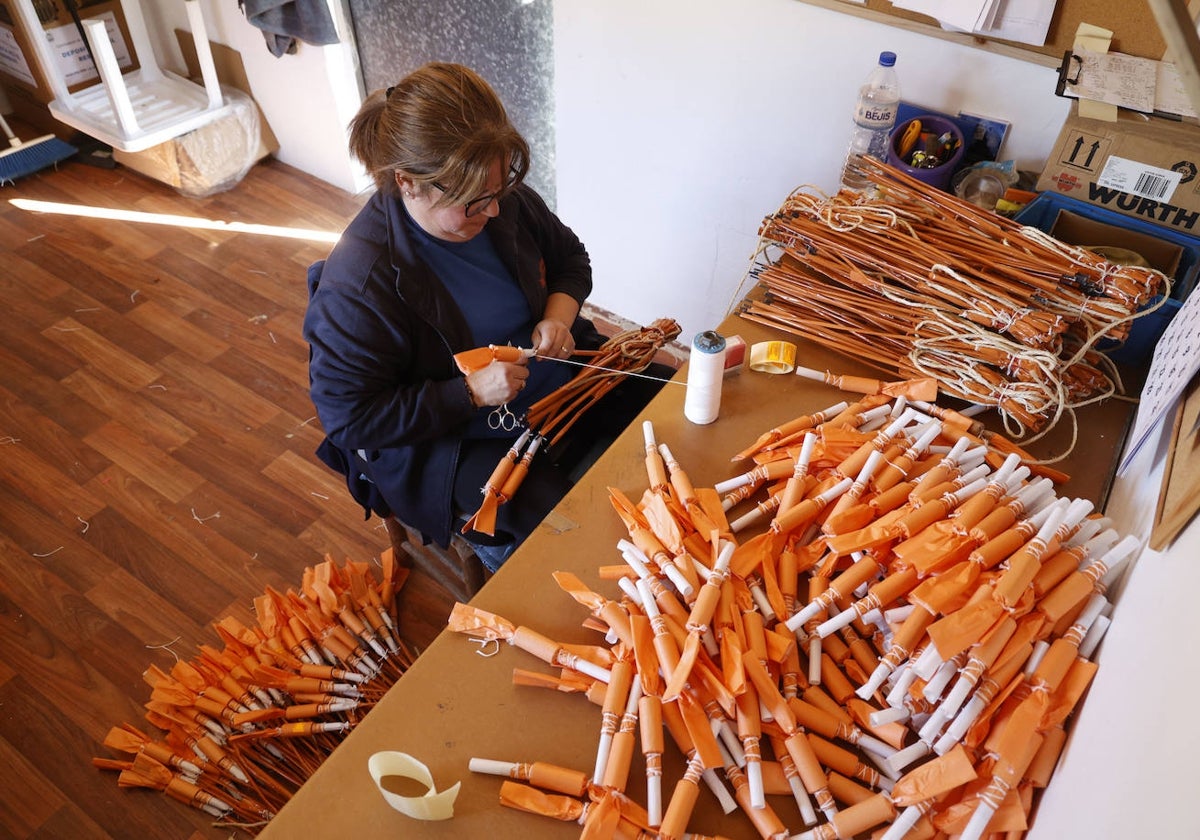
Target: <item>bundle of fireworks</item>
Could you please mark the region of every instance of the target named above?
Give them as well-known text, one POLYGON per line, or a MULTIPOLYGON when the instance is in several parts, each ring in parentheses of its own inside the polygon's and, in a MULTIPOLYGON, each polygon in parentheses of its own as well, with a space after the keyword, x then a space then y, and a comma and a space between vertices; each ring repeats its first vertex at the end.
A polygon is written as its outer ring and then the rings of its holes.
POLYGON ((749 271, 766 293, 743 304, 742 317, 789 331, 902 377, 936 377, 944 394, 996 408, 1004 415, 1009 436, 1022 437, 1052 425, 1063 413, 1114 394, 1121 386, 1115 367, 1096 347, 1101 341, 1126 339, 1131 323, 1163 303, 1169 278, 1152 268, 1114 263, 1091 251, 1057 241, 1041 231, 991 213, 868 159, 862 163, 876 189, 864 192, 842 191, 831 198, 801 187, 762 225, 760 246, 749 271))
POLYGON ((737 474, 713 487, 694 487, 685 469, 645 423, 646 486, 637 497, 612 487, 611 501, 629 536, 600 555, 596 587, 568 573, 555 573, 556 583, 587 611, 582 624, 602 634, 595 645, 566 645, 537 631, 535 608, 527 625, 460 603, 451 615, 451 630, 520 647, 554 669, 515 669, 517 684, 585 694, 597 705, 595 760, 590 766, 563 767, 540 763, 537 756, 487 756, 471 761, 477 771, 509 776, 497 789, 501 805, 580 824, 582 838, 704 838, 714 833, 692 816, 700 797, 713 797, 727 815, 738 811, 762 838, 1015 838, 1027 828, 1035 798, 1048 783, 1066 736, 1065 725, 1097 669, 1090 657, 1109 622, 1106 589, 1140 547, 1134 538, 1121 538, 1086 500, 1058 497, 1053 479, 1035 474, 1017 446, 977 435, 973 421, 935 405, 875 394, 767 430, 734 458, 737 474), (676 749, 686 768, 679 778, 665 778, 663 755, 676 749))
POLYGON ((306 570, 300 589, 281 593, 270 588, 254 601, 258 624, 251 627, 230 616, 214 625, 224 645, 220 649, 202 644, 191 661, 177 660, 168 672, 152 664, 143 675, 151 690, 145 717, 151 732, 128 723, 112 727, 103 743, 122 758, 93 758, 96 768, 117 771, 119 786, 154 789, 212 816, 217 824, 254 831, 265 825, 412 662, 413 656, 400 638, 394 598, 407 575, 390 548, 383 553, 382 576, 377 580, 369 564, 348 562, 339 567, 331 558, 306 570))

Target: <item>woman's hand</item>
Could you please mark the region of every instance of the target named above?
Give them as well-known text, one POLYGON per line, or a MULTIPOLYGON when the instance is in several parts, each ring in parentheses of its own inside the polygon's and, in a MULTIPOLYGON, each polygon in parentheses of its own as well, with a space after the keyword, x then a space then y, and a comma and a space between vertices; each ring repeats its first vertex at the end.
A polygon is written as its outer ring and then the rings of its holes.
POLYGON ((533 351, 536 355, 557 358, 567 358, 574 352, 575 346, 569 325, 555 319, 547 318, 537 323, 532 332, 533 351))
POLYGON ((527 357, 523 357, 516 363, 494 361, 466 377, 467 386, 477 406, 488 406, 501 405, 513 399, 524 387, 529 374, 527 357))

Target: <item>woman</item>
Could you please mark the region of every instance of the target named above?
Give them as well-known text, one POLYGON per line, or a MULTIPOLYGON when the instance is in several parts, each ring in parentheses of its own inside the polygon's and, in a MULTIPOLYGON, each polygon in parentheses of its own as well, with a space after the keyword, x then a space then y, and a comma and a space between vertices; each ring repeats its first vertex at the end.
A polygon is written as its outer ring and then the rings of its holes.
MULTIPOLYGON (((309 268, 310 301, 303 329, 310 346, 311 394, 327 437, 317 455, 347 476, 350 490, 369 513, 393 514, 443 547, 481 501, 481 488, 520 430, 503 421, 568 381, 577 369, 555 361, 604 341, 579 309, 592 287, 590 261, 582 243, 523 181, 529 166, 529 149, 494 92, 480 76, 458 64, 434 63, 423 66, 386 91, 373 92, 350 124, 350 150, 374 178, 378 190, 348 227, 327 259, 309 268), (491 344, 532 348, 538 358, 511 363, 497 361, 464 377, 453 362, 454 353, 491 344)), ((494 571, 571 487, 571 476, 598 424, 619 433, 661 384, 629 379, 588 413, 586 426, 574 429, 575 445, 566 443, 534 458, 529 475, 515 498, 500 507, 495 536, 467 532, 484 564, 494 571)))

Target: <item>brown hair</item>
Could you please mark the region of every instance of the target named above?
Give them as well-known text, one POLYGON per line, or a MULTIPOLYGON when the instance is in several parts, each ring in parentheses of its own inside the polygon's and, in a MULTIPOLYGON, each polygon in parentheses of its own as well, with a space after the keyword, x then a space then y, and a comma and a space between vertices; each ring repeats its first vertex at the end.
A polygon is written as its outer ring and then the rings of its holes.
POLYGON ((363 164, 381 192, 396 193, 396 172, 408 177, 422 190, 435 183, 445 190, 437 205, 464 203, 487 192, 489 172, 496 159, 506 167, 506 190, 522 182, 529 168, 529 146, 509 121, 502 102, 484 79, 465 66, 448 63, 429 63, 412 72, 390 89, 371 92, 349 125, 349 148, 352 155, 363 164))

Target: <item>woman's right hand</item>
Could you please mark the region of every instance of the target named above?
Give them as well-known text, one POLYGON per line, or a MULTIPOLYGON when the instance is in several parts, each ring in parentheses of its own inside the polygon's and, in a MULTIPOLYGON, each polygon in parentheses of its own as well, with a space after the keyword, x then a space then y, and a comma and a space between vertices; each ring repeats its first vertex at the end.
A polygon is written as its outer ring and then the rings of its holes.
POLYGON ((492 406, 501 405, 510 401, 524 388, 529 374, 527 358, 523 358, 518 362, 509 362, 495 361, 467 376, 467 385, 478 406, 492 406))

